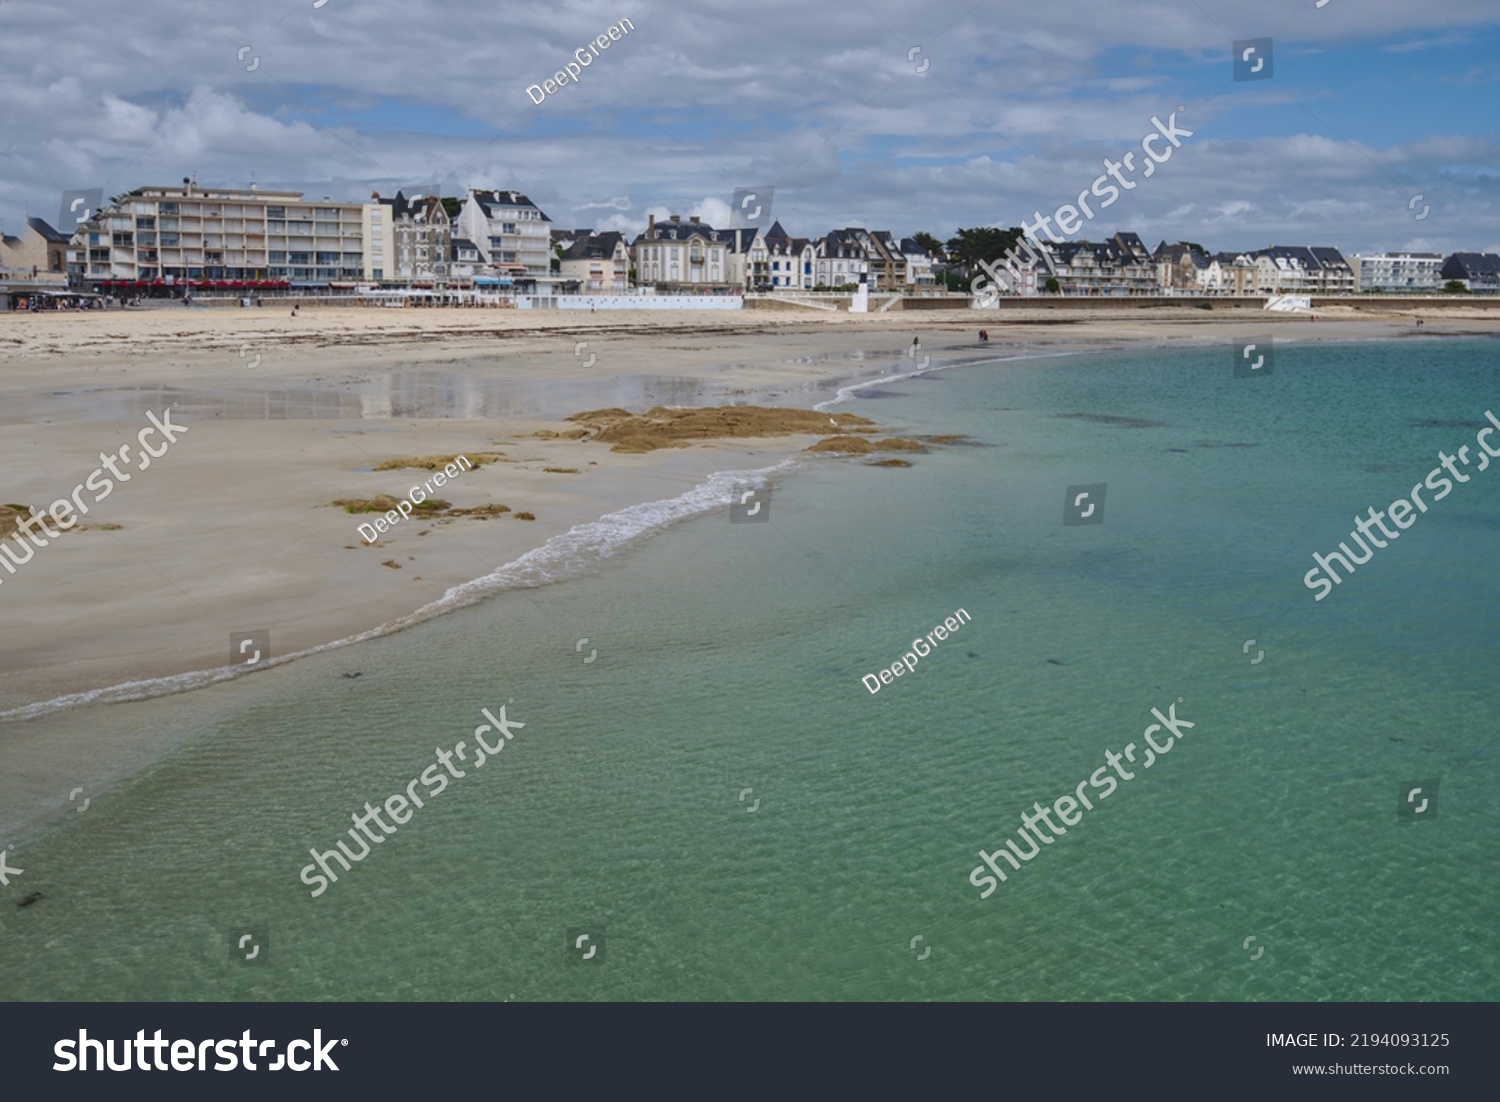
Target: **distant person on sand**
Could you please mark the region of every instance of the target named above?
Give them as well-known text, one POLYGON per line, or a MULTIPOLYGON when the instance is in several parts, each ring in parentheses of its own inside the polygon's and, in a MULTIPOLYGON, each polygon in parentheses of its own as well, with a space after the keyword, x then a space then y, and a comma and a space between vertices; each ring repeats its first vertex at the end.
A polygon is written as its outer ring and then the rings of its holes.
POLYGON ((988 335, 987 330, 979 330, 979 339, 981 343, 988 343, 988 335))
POLYGON ((299 316, 299 312, 300 304, 294 304, 291 311, 291 316, 295 317, 299 316))

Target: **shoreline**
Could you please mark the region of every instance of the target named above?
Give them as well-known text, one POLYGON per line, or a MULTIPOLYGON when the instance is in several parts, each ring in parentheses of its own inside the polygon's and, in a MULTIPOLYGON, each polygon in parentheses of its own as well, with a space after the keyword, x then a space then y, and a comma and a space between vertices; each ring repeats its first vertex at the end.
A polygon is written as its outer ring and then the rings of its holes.
MULTIPOLYGON (((456 590, 479 585, 567 534, 629 508, 672 501, 697 490, 722 471, 763 469, 793 459, 814 437, 763 437, 746 440, 697 441, 694 447, 639 456, 611 454, 599 445, 568 439, 565 416, 591 406, 622 404, 643 408, 649 403, 686 407, 713 404, 714 394, 725 404, 764 404, 825 411, 857 398, 864 389, 954 367, 1083 354, 1117 352, 1134 347, 1198 347, 1231 339, 1224 330, 1253 328, 1241 322, 1227 327, 1218 319, 1178 318, 1179 325, 1162 325, 1160 316, 1139 327, 1118 322, 1087 325, 1075 332, 1060 333, 1044 322, 1041 332, 1016 332, 1026 327, 1007 324, 987 346, 971 340, 924 345, 923 356, 942 356, 942 361, 912 368, 905 338, 914 331, 950 331, 957 318, 923 315, 917 328, 910 324, 919 318, 875 319, 865 316, 786 320, 778 314, 769 325, 740 325, 735 336, 774 340, 790 333, 808 343, 853 327, 862 343, 884 343, 883 355, 862 348, 838 357, 825 349, 818 355, 728 365, 705 365, 701 356, 678 357, 680 377, 653 391, 646 373, 624 371, 608 377, 589 376, 573 355, 573 377, 558 378, 554 367, 563 349, 551 348, 551 361, 514 373, 514 364, 499 364, 513 373, 502 379, 477 379, 490 364, 452 357, 438 361, 445 367, 470 367, 471 372, 447 371, 425 389, 457 388, 478 381, 483 389, 530 391, 529 409, 499 425, 471 417, 450 417, 451 409, 414 409, 422 402, 408 393, 372 402, 368 390, 398 374, 430 375, 430 366, 401 364, 402 352, 387 352, 381 370, 368 368, 357 378, 337 380, 339 404, 326 421, 318 414, 330 388, 302 387, 297 364, 281 364, 278 378, 288 381, 284 398, 267 392, 259 399, 229 391, 267 381, 271 376, 245 368, 245 359, 227 381, 220 366, 213 386, 203 388, 196 373, 202 362, 171 363, 148 371, 157 386, 145 386, 89 387, 81 394, 62 392, 67 399, 108 405, 93 396, 103 393, 112 398, 122 392, 164 405, 173 394, 182 394, 180 420, 211 434, 219 457, 191 455, 195 441, 190 430, 155 470, 140 476, 138 485, 117 487, 116 499, 124 511, 98 510, 108 522, 123 521, 124 535, 113 532, 71 533, 0 587, 0 605, 13 629, 23 632, 31 645, 32 661, 19 660, 13 652, 0 661, 0 725, 97 700, 141 699, 130 687, 184 676, 195 686, 238 677, 242 671, 219 664, 221 650, 204 637, 193 646, 174 645, 125 616, 115 616, 111 634, 125 633, 133 637, 125 652, 59 661, 57 651, 87 649, 72 645, 94 637, 99 613, 133 604, 108 583, 88 584, 91 571, 119 570, 102 548, 104 535, 137 562, 134 580, 166 582, 178 591, 177 609, 196 604, 198 616, 187 617, 201 635, 209 635, 203 620, 215 621, 225 644, 231 631, 250 628, 247 617, 274 621, 272 662, 396 630, 434 614, 425 610, 446 607, 456 590), (217 488, 236 479, 221 468, 236 468, 262 447, 266 435, 282 436, 306 453, 309 439, 317 441, 326 465, 342 468, 313 475, 321 490, 301 504, 319 512, 302 526, 318 529, 302 542, 319 542, 319 552, 355 548, 384 557, 382 562, 339 563, 333 555, 323 565, 332 569, 315 589, 317 572, 284 570, 270 607, 266 608, 266 566, 239 561, 241 577, 229 584, 216 577, 198 577, 200 592, 170 576, 155 558, 176 552, 178 560, 193 555, 192 547, 178 553, 178 540, 203 543, 203 533, 155 531, 143 542, 140 528, 162 526, 143 518, 184 492, 191 498, 212 497, 217 488), (428 524, 421 547, 410 530, 369 544, 358 533, 358 520, 331 508, 333 499, 362 492, 400 494, 419 471, 393 471, 383 479, 371 468, 397 454, 467 453, 497 452, 504 458, 473 471, 452 494, 454 506, 473 507, 502 499, 513 512, 538 511, 538 519, 523 526, 512 519, 439 521, 428 524), (87 615, 74 615, 70 632, 44 597, 52 587, 84 590, 66 604, 90 606, 87 615), (423 582, 421 588, 402 597, 372 566, 389 567, 388 579, 417 562, 422 574, 399 575, 423 582), (261 609, 246 611, 243 600, 220 600, 214 589, 234 589, 236 597, 254 596, 261 609), (502 463, 512 468, 504 472, 516 486, 500 490, 495 484, 502 463), (737 386, 718 377, 749 368, 737 386), (588 492, 577 492, 579 476, 594 481, 588 492), (338 595, 323 594, 324 584, 341 589, 338 595), (86 632, 77 630, 81 619, 94 621, 86 632), (625 380, 641 384, 633 395, 625 380), (359 420, 346 416, 356 404, 359 420), (382 443, 387 436, 401 437, 400 442, 382 443), (537 433, 556 434, 549 439, 536 439, 537 433), (323 437, 341 438, 331 447, 323 437), (341 575, 357 575, 355 585, 341 575)), ((14 389, 18 375, 36 389, 10 408, 30 402, 44 412, 55 403, 59 373, 93 382, 101 369, 83 366, 100 330, 113 337, 118 317, 82 315, 57 321, 43 318, 37 338, 63 356, 62 332, 74 329, 71 362, 35 368, 29 381, 0 355, 6 390, 14 389)), ((601 337, 600 350, 626 368, 640 368, 657 349, 604 349, 602 337, 640 327, 638 320, 580 328, 570 317, 556 317, 554 327, 538 326, 534 317, 509 319, 528 340, 507 356, 533 356, 535 334, 601 337)), ((283 508, 284 484, 262 487, 230 508, 221 500, 206 505, 229 527, 260 524, 271 528, 283 508)), ((1327 341, 1382 340, 1417 334, 1391 332, 1401 324, 1324 321, 1311 329, 1293 322, 1286 339, 1327 341)), ((16 474, 15 452, 0 451, 0 497, 44 508, 54 495, 49 488, 31 492, 3 476, 16 474)), ((87 421, 64 423, 68 435, 87 439, 89 448, 107 439, 135 414, 114 404, 116 415, 103 424, 87 421)), ((147 331, 125 351, 136 356, 160 354, 159 329, 179 323, 178 317, 144 312, 129 319, 142 321, 147 331)), ((646 326, 648 337, 700 337, 705 328, 722 337, 727 327, 716 318, 705 327, 702 318, 672 319, 677 325, 646 326)), ((495 320, 456 310, 457 320, 434 310, 433 331, 451 332, 454 320, 471 323, 457 327, 464 336, 492 334, 495 320)), ((337 327, 369 319, 369 312, 343 311, 360 317, 337 317, 315 329, 317 314, 302 318, 313 331, 297 340, 333 341, 343 331, 337 327)), ((52 486, 75 482, 71 472, 95 465, 89 457, 45 465, 52 486)), ((253 328, 263 328, 265 319, 227 313, 220 316, 229 341, 253 328)), ((324 382, 332 350, 323 349, 315 363, 301 365, 314 382, 324 382)), ((1466 320, 1457 336, 1500 332, 1500 324, 1473 327, 1466 320)), ((52 437, 52 421, 43 418, 43 425, 24 425, 26 432, 52 437)), ((1452 326, 1435 322, 1421 336, 1441 337, 1452 326)), ((465 352, 468 348, 429 343, 429 352, 465 352)), ((369 326, 353 325, 361 344, 369 326)), ((680 351, 695 353, 713 348, 689 345, 680 351)), ((202 548, 205 555, 221 555, 218 546, 202 548)), ((1265 331, 1267 319, 1257 319, 1256 331, 1265 331)), ((284 472, 273 471, 266 480, 273 482, 284 472)), ((370 352, 360 347, 357 355, 368 360, 370 352)), ((1277 319, 1277 336, 1287 322, 1277 319)), ((971 310, 961 316, 972 323, 971 310)), ((252 541, 237 530, 236 538, 252 541)))
MULTIPOLYGON (((908 318, 746 326, 701 345, 701 317, 620 340, 619 325, 581 331, 561 317, 543 357, 530 336, 494 356, 464 357, 466 339, 427 341, 417 362, 408 348, 386 349, 375 364, 329 382, 347 345, 295 364, 278 361, 280 394, 246 398, 247 381, 270 378, 211 354, 141 368, 115 365, 116 385, 99 385, 87 339, 115 329, 112 315, 78 328, 74 350, 19 370, 0 352, 8 410, 45 412, 68 382, 95 416, 55 424, 43 417, 5 428, 14 447, 0 450, 1 500, 45 506, 46 490, 95 465, 91 454, 136 420, 133 405, 181 395, 180 419, 213 439, 195 452, 191 430, 159 464, 106 502, 124 531, 70 534, 5 583, 0 598, 12 641, 0 669, 0 806, 8 810, 0 830, 33 829, 68 809, 38 795, 76 783, 80 752, 111 782, 134 772, 186 735, 163 732, 139 745, 102 747, 88 727, 89 706, 182 695, 268 668, 394 633, 499 593, 578 577, 679 522, 723 507, 730 481, 789 475, 822 457, 802 454, 814 435, 695 440, 688 446, 632 455, 567 437, 566 415, 601 406, 760 404, 824 411, 858 398, 860 390, 957 367, 1155 347, 1200 347, 1268 330, 1267 319, 1231 324, 1191 317, 1181 325, 995 326, 989 345, 977 344, 968 311, 960 318, 908 318), (426 471, 373 469, 390 457, 503 452, 444 491, 459 508, 503 501, 515 511, 535 509, 537 520, 459 518, 407 528, 362 549, 354 517, 330 505, 338 497, 399 493, 426 471), (272 658, 248 671, 224 664, 229 632, 270 625, 272 658), (571 339, 580 333, 620 370, 606 376, 582 368, 571 339), (494 419, 471 416, 518 394, 516 414, 494 419), (934 362, 912 368, 907 352, 914 330, 934 362), (724 360, 727 335, 739 362, 704 364, 705 355, 724 360), (56 748, 39 742, 43 729, 64 734, 56 748), (77 711, 78 722, 26 723, 77 711), (390 406, 370 401, 385 385, 390 406)), ((1285 332, 1288 339, 1344 342, 1415 336, 1402 323, 1326 322, 1285 332)), ((1500 327, 1429 322, 1422 337, 1495 335, 1500 327)), ((164 352, 147 336, 127 354, 139 359, 164 352)), ((901 434, 903 426, 881 422, 880 433, 901 434)))

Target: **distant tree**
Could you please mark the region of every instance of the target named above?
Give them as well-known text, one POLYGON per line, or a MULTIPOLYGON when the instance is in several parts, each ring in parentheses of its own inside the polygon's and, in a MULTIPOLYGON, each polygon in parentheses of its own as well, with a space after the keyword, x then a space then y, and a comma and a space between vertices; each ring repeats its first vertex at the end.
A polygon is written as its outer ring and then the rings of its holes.
POLYGON ((1048 292, 1052 294, 1056 294, 1060 293, 1060 285, 1056 277, 1048 277, 1045 283, 1045 287, 1048 292))
POLYGON ((973 274, 981 261, 990 262, 998 261, 1008 252, 1018 246, 1025 233, 1017 226, 1005 231, 995 227, 979 227, 971 229, 959 228, 955 236, 948 241, 945 246, 948 260, 961 268, 966 276, 973 274))
POLYGON ((443 207, 445 212, 450 219, 457 217, 464 205, 465 199, 454 197, 442 197, 440 201, 443 207))
POLYGON ((1442 293, 1451 294, 1462 294, 1471 293, 1469 288, 1460 280, 1451 280, 1446 283, 1442 289, 1442 293))
POLYGON ((924 231, 912 234, 912 239, 931 256, 936 260, 941 261, 946 259, 945 253, 942 244, 932 235, 924 231))

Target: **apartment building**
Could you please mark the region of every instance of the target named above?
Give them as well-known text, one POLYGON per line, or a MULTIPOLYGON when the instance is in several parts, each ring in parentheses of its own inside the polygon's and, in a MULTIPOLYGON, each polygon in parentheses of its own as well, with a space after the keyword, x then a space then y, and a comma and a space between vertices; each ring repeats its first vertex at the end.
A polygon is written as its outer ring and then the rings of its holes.
POLYGON ((314 288, 367 279, 365 240, 371 224, 367 203, 306 202, 301 192, 205 187, 187 180, 179 187, 140 187, 108 204, 73 234, 68 250, 69 277, 79 284, 247 288, 285 286, 314 288))
POLYGON ((481 261, 497 275, 547 280, 552 276, 551 222, 543 212, 523 194, 515 191, 481 190, 470 188, 458 214, 453 220, 453 236, 477 246, 481 261))
POLYGON ((1121 231, 1104 242, 1070 241, 1044 246, 1052 261, 1052 278, 1057 279, 1060 294, 1098 296, 1132 296, 1156 294, 1160 288, 1157 264, 1137 234, 1121 231))
POLYGON ((1365 255, 1353 254, 1348 258, 1355 277, 1355 292, 1372 291, 1390 293, 1424 293, 1434 291, 1440 286, 1440 273, 1443 263, 1443 255, 1435 253, 1377 253, 1365 255))

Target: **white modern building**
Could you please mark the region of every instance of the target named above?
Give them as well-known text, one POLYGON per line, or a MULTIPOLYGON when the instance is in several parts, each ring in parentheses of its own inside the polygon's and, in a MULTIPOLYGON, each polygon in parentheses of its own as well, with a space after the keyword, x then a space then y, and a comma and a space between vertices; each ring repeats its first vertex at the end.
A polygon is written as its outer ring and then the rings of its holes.
POLYGON ((1390 293, 1425 293, 1437 290, 1441 283, 1439 275, 1444 259, 1440 253, 1377 253, 1373 254, 1353 254, 1349 259, 1356 278, 1354 287, 1357 292, 1374 291, 1390 293))
POLYGON ((490 191, 470 188, 462 208, 453 222, 454 237, 472 243, 478 250, 481 261, 498 275, 545 280, 551 277, 551 222, 543 212, 523 194, 515 191, 490 191))

